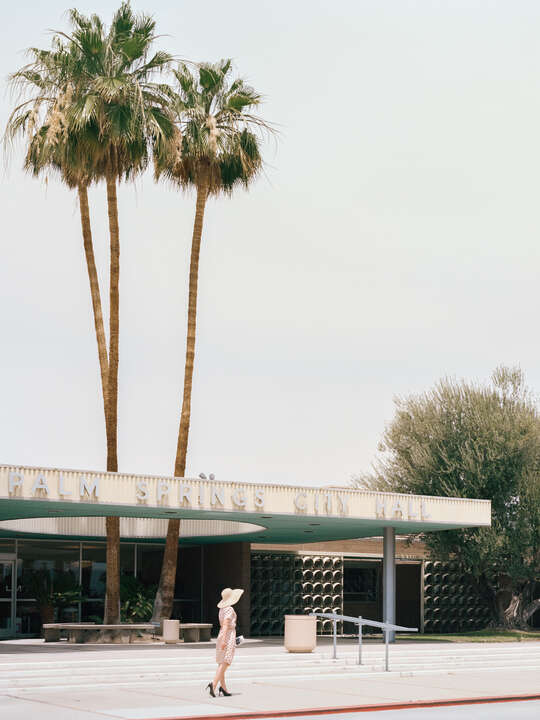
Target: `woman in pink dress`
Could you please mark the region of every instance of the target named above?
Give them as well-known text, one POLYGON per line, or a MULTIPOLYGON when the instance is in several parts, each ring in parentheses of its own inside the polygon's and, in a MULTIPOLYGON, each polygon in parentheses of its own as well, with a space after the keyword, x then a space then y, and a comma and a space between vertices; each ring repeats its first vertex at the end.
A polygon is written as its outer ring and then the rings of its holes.
POLYGON ((226 671, 233 661, 236 645, 236 622, 237 616, 232 606, 237 603, 244 591, 243 589, 236 589, 226 588, 221 592, 222 600, 216 605, 219 609, 219 616, 220 630, 217 638, 216 649, 216 660, 218 667, 213 682, 208 684, 207 689, 212 697, 216 697, 216 690, 220 695, 231 696, 226 687, 225 676, 226 671))

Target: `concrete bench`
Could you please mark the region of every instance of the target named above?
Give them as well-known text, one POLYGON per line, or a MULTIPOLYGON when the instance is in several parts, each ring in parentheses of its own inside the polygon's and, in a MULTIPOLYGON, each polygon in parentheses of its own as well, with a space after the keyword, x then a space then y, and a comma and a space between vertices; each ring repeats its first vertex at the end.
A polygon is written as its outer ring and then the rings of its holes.
MULTIPOLYGON (((53 623, 49 624, 43 624, 42 629, 42 634, 45 642, 59 642, 62 638, 67 639, 68 633, 63 629, 67 625, 71 625, 71 623, 53 623)), ((88 622, 86 623, 80 623, 77 625, 95 626, 95 622, 88 622)))
POLYGON ((212 623, 180 623, 180 632, 181 636, 185 642, 189 642, 210 641, 211 637, 212 623))
MULTIPOLYGON (((155 635, 160 629, 160 623, 125 623, 115 625, 111 624, 107 625, 91 623, 52 623, 43 625, 43 635, 46 642, 58 642, 63 637, 67 638, 68 642, 75 643, 98 643, 102 642, 121 643, 132 643, 133 636, 142 633, 151 633, 155 635)), ((211 641, 212 623, 180 623, 180 634, 184 642, 190 642, 211 641)))
POLYGON ((154 633, 155 627, 150 623, 101 624, 87 623, 54 623, 43 625, 43 634, 46 642, 54 642, 60 640, 61 635, 67 636, 68 643, 117 643, 128 644, 132 642, 134 636, 144 633, 154 633))

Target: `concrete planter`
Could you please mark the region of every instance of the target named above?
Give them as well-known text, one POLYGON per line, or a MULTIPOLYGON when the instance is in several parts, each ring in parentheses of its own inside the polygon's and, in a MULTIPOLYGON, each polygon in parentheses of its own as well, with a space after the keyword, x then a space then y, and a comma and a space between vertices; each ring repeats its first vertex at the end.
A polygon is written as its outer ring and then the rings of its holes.
POLYGON ((288 652, 305 653, 312 652, 316 647, 316 617, 305 615, 285 615, 284 646, 288 652))

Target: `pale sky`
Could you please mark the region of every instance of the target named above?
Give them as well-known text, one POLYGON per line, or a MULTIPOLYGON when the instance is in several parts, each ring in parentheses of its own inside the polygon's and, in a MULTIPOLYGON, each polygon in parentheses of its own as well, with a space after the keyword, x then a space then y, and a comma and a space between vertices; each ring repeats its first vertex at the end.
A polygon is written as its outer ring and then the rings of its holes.
MULTIPOLYGON (((393 396, 426 390, 442 375, 484 381, 498 364, 520 364, 533 391, 540 391, 539 334, 540 178, 540 3, 515 0, 372 0, 257 0, 182 2, 136 0, 134 8, 155 14, 164 47, 195 62, 233 57, 238 71, 265 95, 264 117, 280 125, 280 143, 267 146, 267 173, 250 191, 209 203, 201 253, 198 339, 187 475, 214 472, 217 479, 310 485, 345 484, 353 474, 370 469, 383 429, 393 416, 393 396)), ((22 174, 20 148, 1 177, 0 302, 0 462, 98 470, 105 468, 105 443, 96 345, 76 197, 53 179, 48 186, 22 174)), ((121 249, 121 303, 119 453, 120 471, 170 475, 174 462, 184 364, 187 279, 194 201, 147 177, 119 190, 121 249)), ((20 1, 5 6, 0 60, 1 78, 24 63, 24 47, 49 45, 48 28, 65 29, 68 0, 20 1)), ((105 297, 108 254, 105 188, 90 193, 93 233, 105 297)), ((76 8, 108 18, 117 3, 83 1, 76 8)), ((4 128, 12 99, 3 92, 0 119, 4 128)))

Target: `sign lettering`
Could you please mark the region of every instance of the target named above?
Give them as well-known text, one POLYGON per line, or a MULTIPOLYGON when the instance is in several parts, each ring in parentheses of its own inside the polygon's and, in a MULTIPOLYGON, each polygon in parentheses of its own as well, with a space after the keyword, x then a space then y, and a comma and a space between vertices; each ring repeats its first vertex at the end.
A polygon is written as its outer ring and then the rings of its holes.
MULTIPOLYGON (((169 507, 263 512, 268 493, 271 497, 276 488, 272 486, 265 489, 236 483, 231 485, 198 479, 122 476, 122 482, 131 482, 134 504, 156 505, 169 507)), ((0 467, 0 494, 3 480, 5 491, 8 497, 39 499, 103 502, 118 502, 118 495, 113 495, 117 478, 112 474, 63 472, 34 469, 9 469, 0 467)), ((426 522, 432 520, 430 498, 388 493, 365 493, 360 516, 377 518, 388 521, 426 522)), ((315 515, 346 516, 351 514, 350 504, 356 505, 356 494, 340 488, 305 489, 277 488, 278 493, 289 492, 290 501, 289 511, 286 507, 281 511, 315 515)), ((129 503, 129 497, 119 501, 129 503)))

